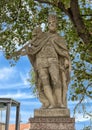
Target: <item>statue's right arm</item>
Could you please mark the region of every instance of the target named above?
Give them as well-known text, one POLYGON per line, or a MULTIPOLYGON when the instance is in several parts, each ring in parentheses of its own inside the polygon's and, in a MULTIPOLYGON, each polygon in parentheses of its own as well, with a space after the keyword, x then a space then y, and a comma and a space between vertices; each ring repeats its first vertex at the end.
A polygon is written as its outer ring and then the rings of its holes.
MULTIPOLYGON (((13 57, 20 56, 24 56, 29 54, 29 48, 31 48, 31 43, 34 41, 31 40, 27 43, 29 44, 27 44, 17 51, 13 52, 15 53, 9 54, 5 57, 8 59, 12 59, 13 57)), ((33 38, 33 40, 34 40, 34 39, 33 38)))
POLYGON ((7 60, 8 59, 12 59, 14 57, 18 56, 22 56, 27 55, 26 48, 27 50, 28 45, 29 44, 26 45, 17 51, 16 51, 11 54, 6 55, 7 60))

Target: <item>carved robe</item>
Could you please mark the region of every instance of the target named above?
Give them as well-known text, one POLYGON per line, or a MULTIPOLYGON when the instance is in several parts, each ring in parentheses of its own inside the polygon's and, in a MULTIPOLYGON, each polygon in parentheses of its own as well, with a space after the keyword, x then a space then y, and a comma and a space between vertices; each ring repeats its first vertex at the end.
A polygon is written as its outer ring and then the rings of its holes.
MULTIPOLYGON (((70 70, 71 66, 70 62, 69 55, 66 45, 66 43, 63 37, 62 37, 57 34, 53 34, 48 32, 46 33, 42 33, 41 37, 38 38, 35 42, 30 45, 32 46, 28 48, 28 56, 34 68, 35 73, 36 77, 36 85, 39 92, 39 97, 41 102, 44 104, 48 102, 47 98, 45 97, 43 89, 42 84, 39 78, 38 71, 41 67, 48 67, 49 65, 48 60, 46 59, 51 58, 55 58, 56 60, 56 62, 58 62, 61 80, 62 85, 61 89, 62 93, 62 98, 60 98, 64 101, 62 101, 65 106, 66 106, 66 96, 68 84, 70 80, 70 70), (66 66, 65 63, 66 59, 68 62, 68 63, 66 66)), ((51 85, 53 84, 52 82, 51 85)))

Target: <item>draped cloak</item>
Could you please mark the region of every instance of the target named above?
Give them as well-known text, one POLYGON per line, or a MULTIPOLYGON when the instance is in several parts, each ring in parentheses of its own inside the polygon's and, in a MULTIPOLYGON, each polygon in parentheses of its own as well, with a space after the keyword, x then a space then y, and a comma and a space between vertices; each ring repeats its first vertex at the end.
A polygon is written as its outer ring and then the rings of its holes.
MULTIPOLYGON (((66 79, 65 78, 66 82, 65 80, 67 86, 63 86, 65 87, 67 87, 70 80, 70 73, 71 65, 68 51, 66 46, 66 42, 64 38, 60 36, 56 33, 54 34, 47 32, 45 33, 43 32, 40 37, 36 38, 38 39, 36 40, 32 43, 31 42, 31 47, 28 47, 28 54, 27 54, 29 59, 33 66, 36 76, 35 80, 36 82, 35 84, 38 89, 39 89, 39 85, 41 90, 42 85, 41 87, 41 80, 39 83, 39 77, 37 72, 36 63, 36 54, 45 46, 46 46, 47 43, 50 39, 51 44, 53 44, 53 46, 58 56, 58 60, 60 68, 60 71, 61 81, 63 80, 62 73, 63 72, 64 72, 64 76, 66 79), (69 62, 69 66, 68 64, 67 68, 65 68, 65 60, 66 58, 69 62)), ((68 88, 65 88, 65 89, 66 90, 68 88)))

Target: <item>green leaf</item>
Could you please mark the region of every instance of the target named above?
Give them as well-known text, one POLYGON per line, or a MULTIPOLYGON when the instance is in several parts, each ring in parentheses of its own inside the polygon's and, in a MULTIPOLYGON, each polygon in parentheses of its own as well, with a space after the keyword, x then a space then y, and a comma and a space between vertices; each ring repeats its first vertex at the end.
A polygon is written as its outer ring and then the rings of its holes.
POLYGON ((65 6, 66 9, 70 8, 70 1, 72 0, 61 0, 61 1, 65 6))

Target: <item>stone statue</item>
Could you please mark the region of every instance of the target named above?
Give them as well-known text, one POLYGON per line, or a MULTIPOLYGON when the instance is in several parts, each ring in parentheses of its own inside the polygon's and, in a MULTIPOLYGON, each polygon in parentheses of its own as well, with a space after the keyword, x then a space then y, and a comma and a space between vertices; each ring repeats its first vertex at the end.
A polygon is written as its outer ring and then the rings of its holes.
POLYGON ((30 61, 33 66, 35 74, 35 84, 37 88, 39 94, 39 98, 42 103, 42 108, 59 108, 66 107, 66 97, 67 89, 70 78, 70 66, 71 68, 69 54, 67 49, 65 39, 57 34, 57 20, 56 16, 51 14, 48 18, 48 27, 49 31, 47 32, 42 32, 41 28, 39 27, 35 28, 32 34, 33 34, 33 38, 32 39, 28 44, 18 51, 15 53, 18 55, 27 55, 30 61))

